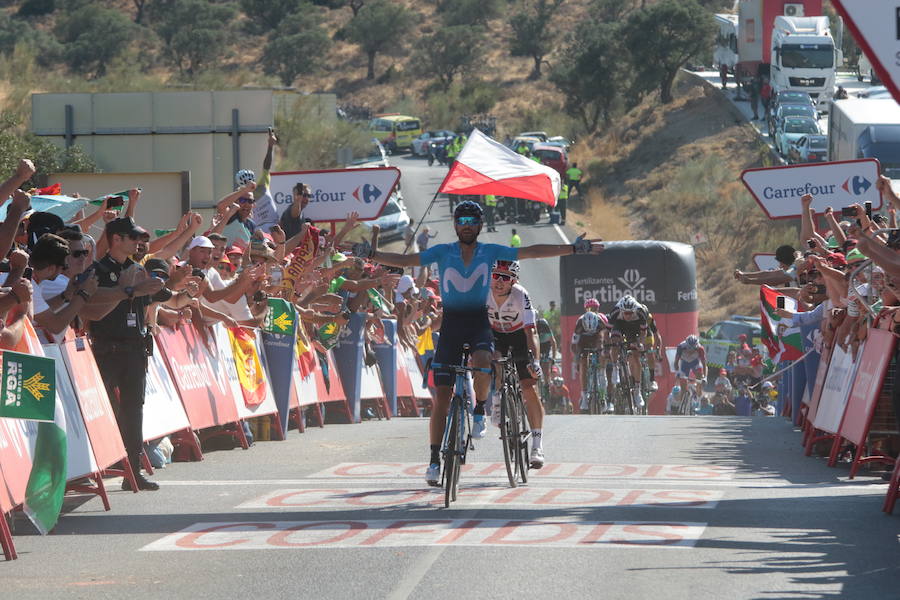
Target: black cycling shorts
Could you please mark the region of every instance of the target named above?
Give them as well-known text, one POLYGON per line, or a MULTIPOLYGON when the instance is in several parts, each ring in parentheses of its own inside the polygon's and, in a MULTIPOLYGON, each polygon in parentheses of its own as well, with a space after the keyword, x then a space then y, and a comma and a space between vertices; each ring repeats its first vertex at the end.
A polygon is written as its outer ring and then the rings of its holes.
POLYGON ((494 335, 496 350, 504 357, 511 348, 513 358, 517 371, 520 380, 533 380, 534 377, 529 370, 531 359, 528 348, 526 334, 524 328, 513 332, 505 333, 495 331, 494 335))
MULTIPOLYGON (((444 313, 437 345, 433 361, 440 364, 459 365, 462 358, 464 344, 470 344, 470 354, 481 349, 492 353, 494 346, 493 332, 486 311, 479 313, 444 313)), ((441 369, 434 369, 435 386, 452 386, 455 376, 452 372, 441 369)))

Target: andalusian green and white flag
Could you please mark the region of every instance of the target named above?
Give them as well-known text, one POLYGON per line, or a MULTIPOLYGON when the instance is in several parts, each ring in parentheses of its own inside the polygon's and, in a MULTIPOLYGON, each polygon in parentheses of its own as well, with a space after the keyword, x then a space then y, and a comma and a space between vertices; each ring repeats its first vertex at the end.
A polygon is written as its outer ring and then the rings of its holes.
POLYGON ((263 327, 264 330, 270 333, 284 335, 294 335, 297 318, 296 310, 293 304, 284 299, 276 298, 268 298, 268 312, 263 327))
POLYGON ((56 393, 55 361, 51 358, 8 351, 4 351, 2 359, 2 389, 0 393, 0 416, 40 421, 32 459, 32 468, 26 488, 24 511, 42 535, 46 535, 57 523, 61 510, 66 487, 67 465, 67 449, 65 411, 56 393))

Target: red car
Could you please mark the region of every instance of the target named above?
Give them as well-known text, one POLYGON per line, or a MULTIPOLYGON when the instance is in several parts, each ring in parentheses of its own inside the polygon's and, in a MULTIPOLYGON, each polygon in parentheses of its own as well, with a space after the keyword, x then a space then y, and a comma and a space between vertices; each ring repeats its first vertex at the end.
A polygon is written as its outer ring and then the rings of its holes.
POLYGON ((566 177, 565 173, 568 168, 568 158, 565 149, 557 145, 541 144, 535 144, 532 149, 532 154, 539 159, 541 163, 554 169, 560 173, 561 178, 565 181, 566 177))

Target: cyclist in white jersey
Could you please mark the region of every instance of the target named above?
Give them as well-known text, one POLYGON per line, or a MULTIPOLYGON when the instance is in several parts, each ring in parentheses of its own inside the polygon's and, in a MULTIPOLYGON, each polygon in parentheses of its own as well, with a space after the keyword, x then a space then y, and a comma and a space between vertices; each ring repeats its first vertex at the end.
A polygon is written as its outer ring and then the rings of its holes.
POLYGON ((705 349, 699 342, 699 338, 695 335, 690 335, 677 346, 674 364, 675 369, 683 395, 687 393, 689 385, 694 385, 699 398, 703 396, 703 384, 707 375, 707 369, 705 349), (695 379, 691 377, 697 370, 701 375, 695 379))
MULTIPOLYGON (((454 222, 458 243, 433 245, 422 253, 402 254, 379 251, 366 242, 354 244, 354 255, 368 258, 377 263, 399 267, 410 267, 437 263, 444 309, 440 335, 434 359, 439 364, 459 364, 465 343, 471 346, 471 364, 476 367, 490 367, 493 348, 492 331, 486 315, 486 304, 490 269, 496 259, 514 260, 555 257, 570 254, 599 254, 603 249, 602 241, 585 239, 583 234, 570 245, 541 244, 512 248, 491 244, 479 243, 477 239, 481 231, 483 210, 476 202, 464 201, 454 208, 454 222)), ((453 378, 449 372, 435 371, 436 396, 429 423, 430 461, 424 478, 429 485, 439 486, 440 472, 440 448, 451 397, 453 378)), ((485 430, 484 414, 490 386, 490 375, 478 372, 474 377, 476 403, 474 409, 472 438, 483 437, 485 430)))
MULTIPOLYGON (((542 441, 543 406, 538 395, 537 380, 542 375, 539 359, 539 344, 535 326, 535 312, 525 288, 518 284, 519 265, 517 261, 497 260, 492 268, 491 289, 487 301, 488 317, 493 331, 495 346, 495 357, 504 356, 510 350, 518 373, 533 441, 529 467, 539 470, 544 464, 542 441)), ((495 425, 500 424, 500 392, 495 391, 492 401, 493 405, 492 418, 495 425)), ((495 388, 500 389, 499 371, 495 388)))

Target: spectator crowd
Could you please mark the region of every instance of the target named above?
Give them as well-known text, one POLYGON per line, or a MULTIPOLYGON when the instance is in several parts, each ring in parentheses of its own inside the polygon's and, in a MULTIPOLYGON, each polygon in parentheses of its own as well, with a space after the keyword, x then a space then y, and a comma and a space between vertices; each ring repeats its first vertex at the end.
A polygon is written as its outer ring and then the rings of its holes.
MULTIPOLYGON (((51 212, 36 212, 31 209, 32 190, 22 189, 36 172, 30 160, 21 158, 15 173, 0 185, 0 197, 9 198, 5 219, 0 225, 0 314, 0 345, 13 349, 22 341, 28 316, 44 343, 56 343, 73 336, 88 335, 117 419, 139 489, 158 489, 158 485, 140 474, 142 409, 148 356, 153 355, 154 334, 162 328, 201 327, 220 322, 230 328, 261 327, 267 316, 270 298, 284 298, 296 306, 300 337, 321 354, 337 344, 353 313, 365 314, 366 361, 375 360, 370 346, 384 340, 383 318, 397 319, 397 342, 412 349, 431 348, 431 335, 440 327, 441 303, 437 281, 427 266, 409 271, 375 265, 342 250, 350 238, 366 233, 352 213, 337 231, 318 227, 302 215, 311 191, 301 180, 294 186, 292 203, 279 217, 268 188, 275 133, 271 133, 261 175, 243 169, 236 176, 236 190, 219 201, 209 221, 192 211, 183 215, 173 229, 149 231, 133 218, 142 197, 137 185, 123 194, 107 196, 97 208, 89 206, 67 221, 51 212)), ((426 228, 419 242, 424 246, 430 238, 426 228)))

